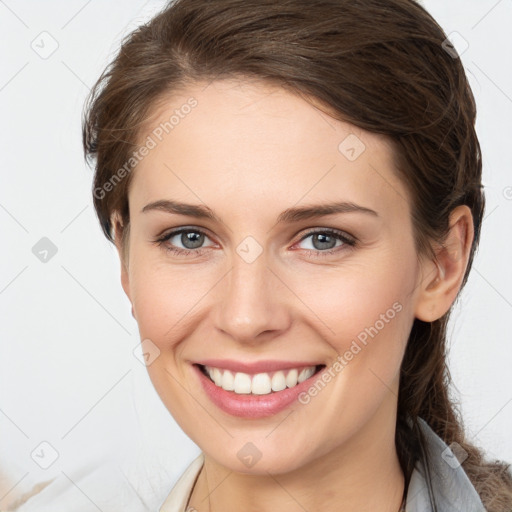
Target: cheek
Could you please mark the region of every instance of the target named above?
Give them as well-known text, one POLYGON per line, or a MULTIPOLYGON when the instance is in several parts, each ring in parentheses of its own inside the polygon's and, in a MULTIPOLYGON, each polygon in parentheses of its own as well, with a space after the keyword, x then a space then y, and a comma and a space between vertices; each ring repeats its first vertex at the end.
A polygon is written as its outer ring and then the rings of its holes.
POLYGON ((290 274, 289 278, 293 280, 293 288, 296 293, 312 311, 317 324, 324 323, 326 327, 325 331, 331 340, 340 340, 341 348, 347 339, 354 337, 368 328, 376 324, 379 331, 390 331, 389 325, 400 323, 400 317, 410 316, 403 313, 410 305, 416 267, 409 261, 400 261, 390 252, 385 259, 381 252, 380 257, 369 257, 367 261, 350 262, 328 270, 322 268, 309 270, 308 275, 297 273, 295 278, 290 274))
POLYGON ((140 333, 142 338, 148 338, 158 345, 161 350, 167 349, 166 345, 180 338, 180 334, 187 328, 200 308, 201 300, 213 286, 212 276, 193 265, 172 266, 167 264, 161 256, 134 250, 133 258, 130 265, 130 286, 131 296, 140 333))
POLYGON ((308 296, 311 302, 305 301, 315 313, 315 319, 311 323, 311 329, 329 333, 323 338, 335 352, 329 367, 331 376, 327 384, 315 382, 302 403, 309 403, 306 407, 312 417, 324 417, 326 425, 338 425, 337 429, 328 429, 324 434, 326 445, 337 445, 341 433, 357 432, 383 404, 393 402, 398 394, 398 381, 401 363, 414 317, 410 291, 414 268, 401 266, 399 271, 392 266, 383 265, 381 269, 373 266, 372 271, 358 272, 354 268, 343 278, 337 279, 308 296), (324 393, 323 388, 331 397, 329 412, 325 408, 325 398, 314 398, 324 393))
POLYGON ((415 278, 416 267, 414 257, 381 251, 379 258, 371 257, 372 264, 360 262, 346 265, 331 271, 328 276, 320 270, 315 274, 310 275, 306 281, 298 279, 294 282, 295 288, 314 315, 309 315, 311 330, 323 333, 323 338, 332 348, 338 361, 336 373, 343 373, 342 381, 357 384, 361 392, 372 394, 376 386, 391 385, 397 375, 414 318, 411 292, 415 278))
POLYGON ((158 349, 158 355, 147 368, 148 374, 157 393, 174 418, 178 418, 185 431, 194 432, 194 419, 202 413, 196 407, 196 402, 189 397, 197 395, 197 390, 190 389, 185 367, 181 364, 183 351, 187 346, 186 341, 199 322, 198 315, 201 309, 201 300, 211 287, 190 268, 184 267, 177 269, 151 258, 144 259, 142 255, 137 255, 131 266, 130 285, 137 323, 141 340, 150 340, 158 349))

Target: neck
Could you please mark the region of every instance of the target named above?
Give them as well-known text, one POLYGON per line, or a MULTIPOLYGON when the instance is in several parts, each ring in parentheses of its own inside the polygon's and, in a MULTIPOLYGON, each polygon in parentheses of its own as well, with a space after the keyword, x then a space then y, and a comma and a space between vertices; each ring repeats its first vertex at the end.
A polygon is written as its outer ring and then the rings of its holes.
POLYGON ((239 510, 266 512, 281 510, 292 512, 302 512, 306 510, 321 510, 325 512, 353 512, 363 510, 371 510, 375 512, 398 512, 403 498, 405 481, 395 448, 395 416, 389 414, 389 408, 383 418, 375 417, 344 445, 327 449, 325 453, 299 468, 286 473, 261 475, 256 475, 234 472, 218 464, 205 454, 205 462, 193 490, 189 505, 199 512, 234 512, 239 510))

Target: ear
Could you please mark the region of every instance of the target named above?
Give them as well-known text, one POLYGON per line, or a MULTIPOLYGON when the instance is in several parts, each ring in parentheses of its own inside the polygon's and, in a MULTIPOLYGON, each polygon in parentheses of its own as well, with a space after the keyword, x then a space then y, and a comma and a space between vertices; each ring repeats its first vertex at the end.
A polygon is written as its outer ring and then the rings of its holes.
POLYGON ((431 322, 440 318, 450 309, 458 294, 467 266, 474 235, 473 220, 470 208, 466 205, 460 205, 451 212, 449 221, 450 229, 444 244, 439 246, 435 249, 436 259, 425 259, 422 264, 422 280, 419 285, 420 290, 418 294, 415 309, 415 317, 426 322, 431 322))
MULTIPOLYGON (((113 231, 115 245, 119 256, 121 269, 121 283, 124 291, 131 303, 129 282, 128 261, 128 234, 129 226, 124 226, 121 218, 118 212, 116 210, 111 217, 111 223, 113 231)), ((133 307, 132 305, 132 316, 135 317, 133 307)))

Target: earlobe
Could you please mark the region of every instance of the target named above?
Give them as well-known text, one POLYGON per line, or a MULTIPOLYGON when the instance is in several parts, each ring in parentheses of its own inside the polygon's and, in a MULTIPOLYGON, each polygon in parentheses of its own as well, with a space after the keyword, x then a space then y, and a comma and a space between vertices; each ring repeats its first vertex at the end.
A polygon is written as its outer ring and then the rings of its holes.
POLYGON ((473 240, 473 221, 471 210, 464 204, 454 209, 450 216, 450 230, 443 245, 436 248, 436 260, 425 260, 422 267, 423 278, 419 286, 420 290, 417 296, 415 310, 415 317, 426 322, 432 322, 442 317, 450 309, 458 294, 467 266, 471 247, 473 240))

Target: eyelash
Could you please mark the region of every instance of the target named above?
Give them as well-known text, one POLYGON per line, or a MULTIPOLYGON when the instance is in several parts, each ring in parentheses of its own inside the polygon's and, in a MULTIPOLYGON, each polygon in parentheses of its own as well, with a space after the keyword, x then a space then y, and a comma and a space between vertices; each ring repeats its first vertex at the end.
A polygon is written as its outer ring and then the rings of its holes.
MULTIPOLYGON (((342 250, 347 250, 346 246, 351 249, 357 245, 357 239, 341 231, 330 228, 325 229, 310 231, 303 236, 297 243, 301 242, 314 234, 325 234, 343 242, 345 244, 331 249, 325 250, 306 249, 308 257, 317 258, 326 257, 342 250)), ((192 253, 196 256, 201 256, 203 251, 208 248, 188 249, 181 249, 165 243, 175 236, 184 233, 190 232, 202 234, 209 236, 203 230, 195 228, 181 228, 170 232, 154 240, 154 243, 161 247, 170 253, 177 254, 181 256, 187 256, 192 253)))

